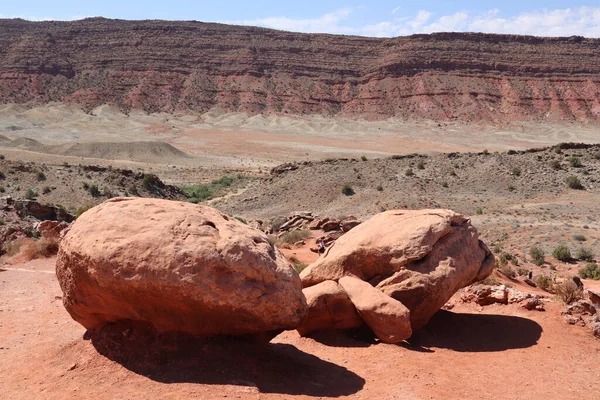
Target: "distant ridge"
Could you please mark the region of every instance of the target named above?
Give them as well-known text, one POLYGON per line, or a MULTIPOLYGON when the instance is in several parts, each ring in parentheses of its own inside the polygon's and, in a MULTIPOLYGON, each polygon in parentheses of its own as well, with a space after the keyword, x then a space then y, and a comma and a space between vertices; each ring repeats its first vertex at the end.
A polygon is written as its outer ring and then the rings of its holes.
POLYGON ((33 106, 50 102, 62 102, 90 110, 104 104, 115 106, 125 113, 136 108, 147 112, 201 113, 213 110, 245 112, 249 114, 318 115, 373 119, 389 118, 498 123, 516 121, 569 121, 597 124, 600 120, 600 40, 579 37, 557 38, 469 33, 443 33, 393 38, 372 38, 352 36, 292 33, 261 28, 186 21, 132 21, 91 18, 73 22, 0 20, 0 103, 15 103, 33 106))

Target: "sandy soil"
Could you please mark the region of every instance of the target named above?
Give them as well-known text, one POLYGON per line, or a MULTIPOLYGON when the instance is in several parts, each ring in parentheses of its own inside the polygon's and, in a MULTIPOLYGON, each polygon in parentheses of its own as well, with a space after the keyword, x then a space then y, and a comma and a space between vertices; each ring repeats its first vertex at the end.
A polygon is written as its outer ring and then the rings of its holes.
POLYGON ((174 348, 153 354, 152 362, 136 363, 135 351, 112 342, 104 343, 84 339, 84 329, 70 318, 61 303, 61 292, 53 272, 54 260, 48 259, 13 265, 0 274, 0 384, 4 399, 65 399, 78 398, 121 399, 148 398, 237 398, 246 399, 299 398, 458 399, 472 398, 483 399, 596 399, 600 386, 597 361, 600 354, 600 346, 587 329, 566 325, 559 316, 560 304, 547 303, 547 312, 526 311, 512 306, 490 306, 482 308, 459 304, 451 311, 441 311, 427 327, 402 346, 373 343, 362 338, 343 335, 328 335, 315 338, 301 338, 294 332, 284 332, 264 348, 235 340, 217 339, 203 342, 182 350, 174 348))

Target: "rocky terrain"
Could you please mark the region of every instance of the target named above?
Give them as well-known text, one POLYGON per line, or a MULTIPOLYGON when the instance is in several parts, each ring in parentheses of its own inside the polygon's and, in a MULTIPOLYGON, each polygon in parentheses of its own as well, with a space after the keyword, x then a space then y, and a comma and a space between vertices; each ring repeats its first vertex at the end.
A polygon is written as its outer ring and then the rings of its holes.
POLYGON ((161 112, 202 113, 212 111, 238 111, 250 114, 319 115, 374 119, 396 117, 404 120, 473 121, 500 123, 515 121, 572 121, 595 124, 600 117, 599 83, 600 61, 600 40, 577 37, 551 38, 463 33, 445 33, 385 39, 328 35, 301 34, 250 27, 241 27, 199 22, 129 21, 94 18, 69 22, 32 22, 21 20, 0 20, 0 103, 16 103, 31 106, 54 102, 71 104, 89 111, 103 104, 113 105, 125 112, 139 109, 149 113, 161 112))

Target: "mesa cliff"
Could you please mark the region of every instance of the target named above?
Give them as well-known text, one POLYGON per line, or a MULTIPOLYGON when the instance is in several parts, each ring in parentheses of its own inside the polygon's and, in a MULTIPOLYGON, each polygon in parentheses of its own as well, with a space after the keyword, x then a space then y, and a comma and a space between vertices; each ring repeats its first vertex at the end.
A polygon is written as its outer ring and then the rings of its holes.
POLYGON ((573 121, 583 123, 600 123, 600 40, 577 37, 553 38, 467 33, 445 33, 385 39, 334 35, 293 33, 259 28, 196 22, 170 21, 129 21, 92 18, 73 22, 32 22, 21 20, 0 20, 0 104, 14 103, 34 106, 51 102, 62 102, 89 110, 104 104, 115 106, 125 112, 135 109, 151 112, 201 113, 213 110, 245 112, 249 114, 318 115, 373 119, 394 117, 404 120, 421 119, 495 123, 518 121, 573 121))

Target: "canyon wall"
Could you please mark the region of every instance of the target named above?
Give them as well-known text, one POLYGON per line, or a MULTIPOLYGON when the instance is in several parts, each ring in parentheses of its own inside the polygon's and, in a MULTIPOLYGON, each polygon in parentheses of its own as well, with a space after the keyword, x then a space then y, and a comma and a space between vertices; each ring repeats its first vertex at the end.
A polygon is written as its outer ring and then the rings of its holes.
POLYGON ((92 18, 73 22, 32 22, 21 20, 0 20, 0 103, 16 103, 34 106, 51 102, 63 102, 89 110, 104 104, 115 106, 125 112, 136 109, 152 112, 202 113, 213 110, 246 112, 250 114, 321 115, 373 119, 394 117, 405 120, 423 119, 497 123, 516 121, 574 121, 584 123, 600 123, 600 40, 577 37, 553 38, 467 33, 445 33, 394 38, 376 38, 294 33, 258 28, 196 22, 170 21, 129 21, 92 18))

